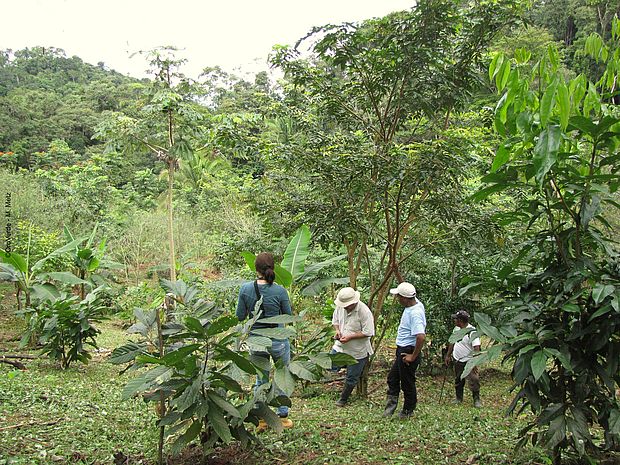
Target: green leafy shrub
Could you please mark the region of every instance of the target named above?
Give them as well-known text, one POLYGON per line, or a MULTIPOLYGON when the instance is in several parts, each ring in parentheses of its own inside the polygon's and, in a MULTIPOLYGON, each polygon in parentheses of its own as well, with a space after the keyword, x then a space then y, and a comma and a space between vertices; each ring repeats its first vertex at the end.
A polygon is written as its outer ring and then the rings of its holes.
POLYGON ((620 382, 620 267, 617 253, 604 228, 608 225, 606 208, 619 207, 612 194, 620 187, 617 174, 619 170, 620 122, 615 106, 607 103, 615 98, 620 60, 620 23, 616 18, 612 28, 612 41, 607 45, 596 33, 586 40, 585 53, 606 67, 600 81, 590 83, 583 74, 567 82, 561 73, 558 51, 551 46, 541 61, 531 64, 529 51, 521 50, 513 62, 501 54, 495 55, 488 74, 502 95, 496 109, 495 127, 504 139, 498 148, 490 173, 482 179, 487 185, 473 197, 482 199, 501 191, 519 192, 518 210, 502 215, 504 221, 525 223, 528 229, 527 240, 509 270, 500 270, 497 279, 506 289, 497 305, 500 310, 498 323, 494 325, 486 314, 476 313, 477 328, 499 343, 467 364, 471 366, 504 352, 505 360, 513 362, 514 387, 517 392, 509 410, 519 412, 529 407, 535 415, 520 433, 522 445, 529 441, 551 449, 554 464, 562 464, 562 454, 573 454, 590 461, 605 449, 617 448, 620 443, 620 403, 616 395, 620 382))
POLYGON ((91 357, 86 346, 97 348, 95 337, 101 332, 92 324, 103 319, 104 308, 98 300, 97 289, 87 295, 84 300, 80 300, 77 296, 62 294, 59 298, 48 301, 44 301, 35 308, 29 325, 22 338, 22 345, 26 344, 34 333, 38 336, 38 341, 42 346, 42 353, 60 362, 62 368, 66 370, 72 362, 77 361, 87 364, 91 357))
MULTIPOLYGON (((264 350, 271 344, 270 337, 286 338, 296 334, 293 328, 281 327, 249 331, 259 314, 255 318, 240 324, 235 316, 200 297, 197 286, 188 286, 182 281, 173 282, 162 280, 167 296, 175 301, 175 313, 184 317, 167 322, 163 321, 164 314, 161 307, 152 311, 135 310, 137 321, 128 331, 142 336, 140 340, 115 349, 110 362, 117 364, 130 364, 130 369, 144 369, 124 387, 122 398, 127 399, 139 394, 147 401, 159 402, 160 418, 157 425, 173 439, 172 452, 177 453, 198 437, 204 450, 209 451, 218 442, 228 443, 235 438, 245 447, 255 438, 246 428, 246 423, 258 424, 260 418, 270 426, 278 432, 282 427, 279 417, 267 406, 290 405, 289 398, 298 379, 315 380, 320 377, 321 370, 331 368, 333 358, 338 363, 348 363, 341 355, 335 356, 310 350, 298 354, 291 361, 289 367, 278 364, 274 369, 274 380, 248 392, 249 378, 261 369, 249 360, 249 349, 264 350), (278 395, 278 389, 284 392, 285 396, 278 395)), ((299 317, 280 315, 262 320, 269 323, 289 323, 297 321, 299 317)))

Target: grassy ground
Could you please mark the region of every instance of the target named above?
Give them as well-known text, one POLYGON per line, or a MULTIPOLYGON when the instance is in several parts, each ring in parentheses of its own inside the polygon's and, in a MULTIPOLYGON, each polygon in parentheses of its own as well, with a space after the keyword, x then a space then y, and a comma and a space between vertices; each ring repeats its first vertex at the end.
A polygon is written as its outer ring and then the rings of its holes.
MULTIPOLYGON (((419 406, 413 417, 406 421, 382 418, 386 376, 377 363, 378 373, 372 377, 367 401, 355 398, 349 407, 339 408, 334 405, 341 388, 341 382, 309 385, 295 396, 291 412, 294 428, 281 434, 267 432, 260 435, 260 443, 245 452, 235 444, 215 451, 207 462, 213 464, 325 464, 340 463, 369 464, 505 464, 546 463, 533 449, 515 455, 512 451, 518 429, 525 419, 504 416, 504 410, 510 399, 510 381, 506 372, 495 369, 482 370, 484 409, 473 409, 470 401, 460 406, 450 404, 451 390, 450 381, 446 382, 443 403, 439 402, 443 376, 419 376, 419 406)), ((103 464, 153 464, 158 434, 154 425, 156 417, 151 405, 138 401, 120 402, 120 392, 129 375, 118 376, 118 369, 105 361, 109 351, 127 339, 119 324, 109 321, 101 326, 103 332, 98 340, 101 349, 89 365, 75 365, 64 372, 47 359, 25 360, 28 370, 20 371, 0 363, 0 465, 58 463, 103 464)), ((0 351, 16 352, 16 339, 21 323, 4 312, 0 317, 0 351)), ((196 448, 170 462, 176 465, 194 463, 199 455, 196 448)))

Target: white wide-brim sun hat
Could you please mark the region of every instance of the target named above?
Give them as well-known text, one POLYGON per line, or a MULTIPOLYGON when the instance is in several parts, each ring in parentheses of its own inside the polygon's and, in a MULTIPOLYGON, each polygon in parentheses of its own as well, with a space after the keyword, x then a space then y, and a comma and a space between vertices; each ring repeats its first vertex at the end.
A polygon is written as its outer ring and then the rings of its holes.
POLYGON ((352 288, 350 287, 345 287, 340 290, 335 300, 335 304, 340 307, 346 307, 353 304, 358 303, 360 299, 360 293, 352 288))

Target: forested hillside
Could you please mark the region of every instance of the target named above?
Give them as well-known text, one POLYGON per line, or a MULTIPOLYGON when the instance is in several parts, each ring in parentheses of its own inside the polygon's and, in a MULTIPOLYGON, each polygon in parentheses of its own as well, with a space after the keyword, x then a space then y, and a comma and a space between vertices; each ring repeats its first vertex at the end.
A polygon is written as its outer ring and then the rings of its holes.
MULTIPOLYGON (((5 208, 1 221, 3 312, 15 319, 23 350, 44 351, 64 369, 89 360, 85 341, 97 338, 96 322, 108 317, 132 327, 133 337, 110 360, 153 370, 137 376, 122 392, 126 400, 138 395, 159 404, 157 429, 171 428, 165 451, 179 453, 191 440, 199 440, 208 452, 221 443, 252 441, 244 425, 270 416, 255 409, 248 374, 257 373, 245 350, 236 355, 231 344, 238 331, 234 315, 239 283, 254 276, 254 254, 270 250, 281 264, 277 282, 285 285, 299 320, 291 319, 297 356, 291 369, 280 367, 275 383, 290 396, 297 382, 318 381, 330 363, 331 317, 336 290, 346 284, 360 291, 377 324, 373 345, 379 354, 391 343, 403 309, 388 294, 401 281, 413 282, 426 308, 428 342, 424 352, 427 373, 438 372, 453 327, 451 313, 467 308, 484 338, 483 352, 469 368, 504 359, 502 393, 512 384, 513 403, 494 407, 515 413, 512 436, 504 442, 529 444, 526 453, 497 458, 500 442, 477 454, 481 463, 614 463, 620 442, 620 275, 618 262, 620 139, 617 80, 620 69, 620 3, 611 1, 555 0, 528 5, 510 0, 464 4, 447 0, 427 0, 408 10, 354 24, 318 25, 294 46, 275 45, 269 61, 275 72, 261 72, 250 81, 210 66, 195 80, 184 75, 182 53, 169 46, 147 52, 151 78, 137 80, 50 47, 0 51, 0 193, 5 208), (80 332, 69 351, 53 332, 63 311, 72 308, 80 332)), ((374 395, 372 369, 365 371, 358 392, 363 397, 374 395)), ((279 400, 273 388, 269 399, 274 406, 279 400)), ((146 460, 156 461, 155 443, 146 460)))

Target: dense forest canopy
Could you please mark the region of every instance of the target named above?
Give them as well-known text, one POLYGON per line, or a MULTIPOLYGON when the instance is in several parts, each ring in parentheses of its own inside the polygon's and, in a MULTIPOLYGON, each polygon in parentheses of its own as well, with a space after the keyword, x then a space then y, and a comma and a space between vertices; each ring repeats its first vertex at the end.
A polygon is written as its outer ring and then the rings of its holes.
MULTIPOLYGON (((269 250, 283 258, 291 237, 313 238, 308 257, 320 267, 288 276, 294 306, 321 314, 332 302, 334 286, 346 283, 362 291, 377 323, 376 349, 394 329, 400 313, 387 297, 394 282, 413 281, 429 312, 430 356, 439 354, 449 337, 452 312, 464 307, 480 313, 478 324, 491 342, 481 361, 504 354, 514 364, 515 404, 531 407, 536 417, 520 437, 549 447, 557 464, 566 449, 582 457, 619 446, 620 408, 614 393, 618 386, 620 287, 617 259, 620 115, 617 110, 619 1, 549 0, 526 5, 508 0, 466 3, 447 0, 428 0, 409 10, 354 24, 317 26, 294 46, 275 46, 269 61, 282 78, 263 71, 250 81, 210 66, 195 80, 183 76, 183 61, 175 49, 166 46, 148 53, 153 79, 134 79, 50 47, 0 51, 0 191, 8 213, 3 216, 4 247, 42 265, 25 273, 25 307, 29 306, 33 282, 48 286, 58 271, 73 267, 77 279, 67 283, 82 293, 101 284, 92 275, 113 284, 105 290, 106 308, 130 320, 134 307, 163 299, 156 277, 168 278, 168 293, 191 300, 177 281, 193 285, 230 312, 238 279, 250 277, 242 253, 269 250), (89 237, 87 251, 70 258, 54 251, 82 236, 89 237), (603 440, 590 433, 593 424, 605 431, 603 440)), ((213 437, 231 438, 224 427, 213 437)))

